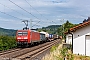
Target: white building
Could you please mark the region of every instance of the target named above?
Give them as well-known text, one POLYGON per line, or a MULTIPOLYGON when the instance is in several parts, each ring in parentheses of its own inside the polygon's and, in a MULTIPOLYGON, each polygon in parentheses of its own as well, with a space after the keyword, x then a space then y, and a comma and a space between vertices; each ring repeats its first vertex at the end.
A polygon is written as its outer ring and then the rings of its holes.
MULTIPOLYGON (((73 53, 75 54, 79 54, 83 55, 90 56, 90 21, 86 22, 83 22, 85 23, 79 24, 79 25, 72 28, 70 28, 70 31, 73 35, 73 53)), ((66 37, 66 43, 71 44, 72 44, 72 35, 67 32, 66 37)))

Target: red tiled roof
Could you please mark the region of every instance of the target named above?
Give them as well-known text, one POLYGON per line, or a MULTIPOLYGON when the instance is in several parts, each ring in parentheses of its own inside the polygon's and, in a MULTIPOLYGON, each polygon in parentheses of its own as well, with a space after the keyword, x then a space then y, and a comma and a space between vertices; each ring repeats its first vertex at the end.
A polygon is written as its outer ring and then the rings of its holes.
MULTIPOLYGON (((76 26, 69 29, 71 31, 69 32, 74 32, 79 29, 84 27, 90 24, 90 20, 88 21, 83 23, 76 26)), ((68 32, 65 32, 65 34, 68 34, 68 32)))

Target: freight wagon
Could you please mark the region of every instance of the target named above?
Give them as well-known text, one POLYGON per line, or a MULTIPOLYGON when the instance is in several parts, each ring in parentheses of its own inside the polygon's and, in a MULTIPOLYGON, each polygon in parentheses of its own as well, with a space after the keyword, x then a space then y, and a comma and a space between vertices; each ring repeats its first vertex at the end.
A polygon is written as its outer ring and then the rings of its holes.
POLYGON ((49 34, 46 32, 43 31, 39 33, 45 34, 45 38, 48 42, 49 40, 49 34))
POLYGON ((57 34, 53 34, 53 38, 54 40, 59 39, 59 36, 57 34))
POLYGON ((49 39, 50 41, 55 40, 53 38, 53 34, 49 34, 49 39))

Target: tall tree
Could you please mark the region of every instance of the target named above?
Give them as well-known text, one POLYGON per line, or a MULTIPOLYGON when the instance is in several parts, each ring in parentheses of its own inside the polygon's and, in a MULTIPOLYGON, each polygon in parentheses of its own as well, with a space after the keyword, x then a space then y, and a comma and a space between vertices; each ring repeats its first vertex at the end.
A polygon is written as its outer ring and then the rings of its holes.
POLYGON ((57 33, 58 31, 58 35, 66 37, 65 36, 64 32, 68 31, 68 29, 69 29, 77 25, 78 24, 74 24, 70 23, 67 19, 66 23, 62 24, 62 26, 58 28, 57 33))

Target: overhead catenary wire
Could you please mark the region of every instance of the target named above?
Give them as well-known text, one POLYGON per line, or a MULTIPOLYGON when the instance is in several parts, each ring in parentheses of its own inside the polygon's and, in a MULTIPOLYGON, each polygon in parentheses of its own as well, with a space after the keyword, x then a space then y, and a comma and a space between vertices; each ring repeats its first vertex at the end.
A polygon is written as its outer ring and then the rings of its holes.
MULTIPOLYGON (((1 3, 0 4, 7 8, 12 10, 22 15, 25 15, 21 13, 13 9, 12 9, 9 7, 1 3)), ((4 12, 2 12, 0 11, 2 13, 12 17, 16 18, 20 20, 24 20, 25 19, 21 19, 17 17, 11 15, 4 12)))
MULTIPOLYGON (((34 8, 27 0, 25 0, 27 4, 31 7, 43 17, 45 17, 43 15, 39 13, 39 11, 34 8)), ((34 25, 31 27, 37 26, 37 24, 41 21, 38 22, 34 25)), ((48 20, 50 19, 45 18, 48 20)), ((46 22, 47 22, 47 21, 46 20, 46 22)))
POLYGON ((39 18, 35 16, 31 13, 26 10, 15 3, 10 0, 9 1, 18 7, 31 15, 36 18, 40 20, 42 19, 39 19, 39 18))
MULTIPOLYGON (((40 20, 42 20, 38 18, 31 13, 26 10, 13 2, 10 0, 9 1, 15 5, 23 10, 31 15, 36 18, 40 20)), ((31 7, 39 13, 35 8, 34 8, 25 0, 31 7)), ((41 21, 37 22, 34 26, 38 23, 40 22, 41 21)), ((43 15, 41 14, 40 14, 41 16, 43 15)), ((47 20, 48 20, 48 19, 47 18, 47 20)), ((52 22, 53 22, 53 21, 52 20, 52 22)), ((55 22, 55 24, 56 24, 56 23, 55 22)))
POLYGON ((52 22, 56 24, 58 24, 53 21, 52 22))
MULTIPOLYGON (((42 19, 40 19, 31 13, 26 10, 15 3, 10 0, 9 0, 10 2, 17 6, 21 9, 28 13, 34 17, 40 20, 42 19)), ((2 13, 12 17, 16 18, 20 20, 24 20, 25 19, 21 19, 17 17, 11 15, 7 13, 3 12, 0 11, 2 13)), ((42 22, 40 21, 38 22, 34 25, 33 26, 37 25, 39 22, 42 22)), ((12 9, 10 10, 12 10, 18 13, 19 12, 12 9)), ((36 9, 35 10, 39 13, 36 9)), ((3 6, 5 6, 4 4, 3 6)), ((41 15, 42 15, 42 14, 41 13, 41 15)), ((46 22, 47 22, 47 21, 46 20, 46 22)))
MULTIPOLYGON (((3 5, 5 7, 6 7, 16 12, 21 14, 21 13, 12 9, 5 5, 1 3, 0 4, 3 5)), ((23 14, 22 13, 22 15, 23 15, 23 14)))
POLYGON ((13 11, 17 12, 17 13, 25 16, 25 15, 13 9, 12 9, 9 7, 1 3, 0 4, 7 8, 12 10, 13 11))
POLYGON ((35 25, 31 26, 33 27, 37 25, 40 21, 38 21, 35 25))
POLYGON ((1 13, 5 14, 14 18, 16 18, 20 20, 24 20, 17 17, 11 15, 7 13, 0 11, 1 13))
MULTIPOLYGON (((21 9, 28 13, 34 17, 39 20, 38 24, 40 21, 42 19, 40 19, 31 13, 26 10, 15 3, 10 0, 9 1, 21 9)), ((35 25, 34 24, 34 26, 35 26, 35 25)))
POLYGON ((39 13, 40 12, 36 10, 31 4, 26 1, 28 0, 24 0, 35 10, 37 11, 35 12, 38 12, 41 16, 43 15, 39 13))
MULTIPOLYGON (((45 17, 41 14, 40 13, 40 12, 33 7, 29 2, 26 1, 28 0, 24 0, 35 10, 37 11, 35 12, 38 12, 41 16, 45 17)), ((50 19, 45 18, 48 20, 50 19)))

